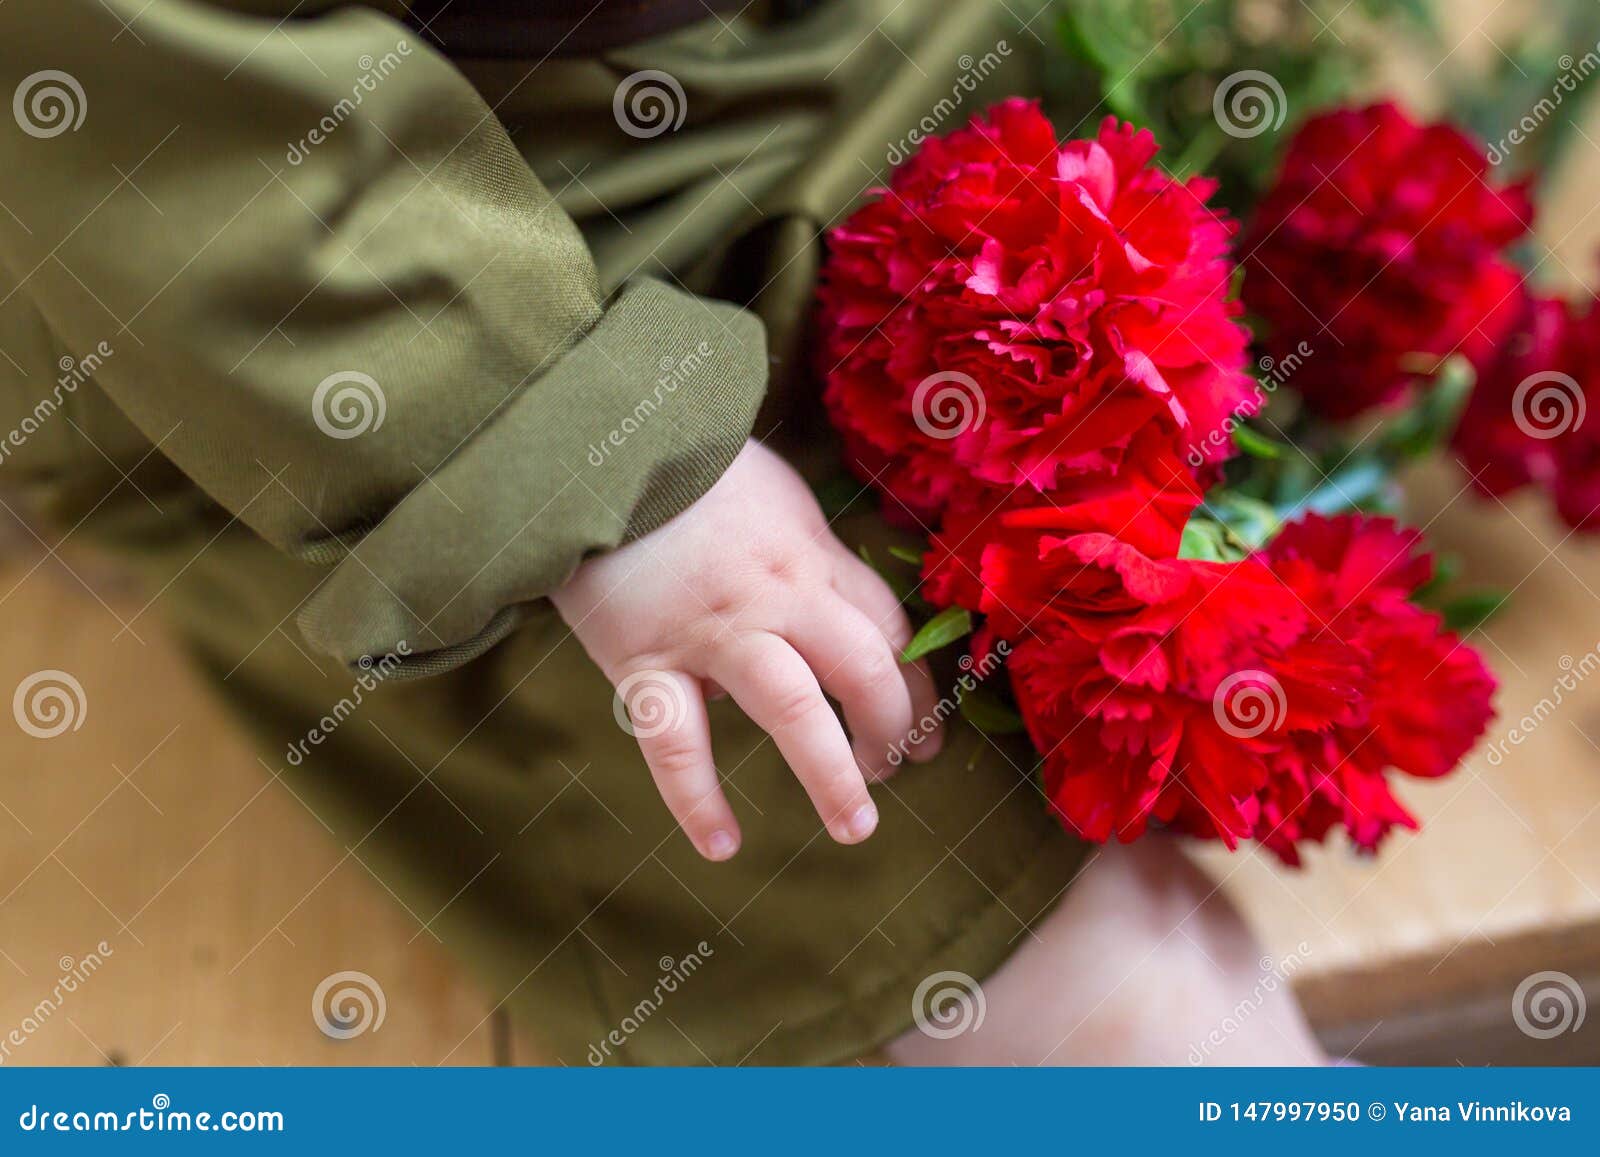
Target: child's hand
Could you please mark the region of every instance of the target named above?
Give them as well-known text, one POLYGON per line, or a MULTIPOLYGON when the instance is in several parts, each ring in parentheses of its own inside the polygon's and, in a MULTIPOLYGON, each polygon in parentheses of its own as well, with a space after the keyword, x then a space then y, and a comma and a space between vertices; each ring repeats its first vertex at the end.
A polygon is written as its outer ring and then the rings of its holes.
POLYGON ((739 829, 714 767, 704 695, 725 689, 749 717, 770 734, 801 781, 833 839, 850 845, 869 836, 879 820, 862 772, 877 776, 890 771, 892 749, 919 761, 936 754, 938 734, 911 743, 913 727, 935 710, 936 689, 924 665, 902 666, 897 657, 912 635, 903 609, 883 581, 834 537, 804 481, 774 453, 750 441, 715 486, 672 522, 615 552, 587 561, 551 601, 618 692, 663 799, 702 856, 725 860, 739 849, 739 829), (823 691, 841 703, 855 741, 853 749, 823 691))

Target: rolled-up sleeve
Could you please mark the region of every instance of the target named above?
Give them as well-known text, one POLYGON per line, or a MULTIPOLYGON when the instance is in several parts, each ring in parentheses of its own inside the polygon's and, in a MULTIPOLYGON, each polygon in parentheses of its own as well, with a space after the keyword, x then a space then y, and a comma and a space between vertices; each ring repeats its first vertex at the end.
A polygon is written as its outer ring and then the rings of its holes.
POLYGON ((585 557, 647 533, 696 500, 726 469, 748 434, 765 387, 767 365, 761 324, 744 311, 641 277, 605 300, 582 235, 520 158, 493 112, 453 66, 402 24, 359 8, 276 24, 174 0, 13 0, 0 7, 0 56, 15 115, 0 127, 0 257, 10 279, 67 348, 116 347, 95 380, 150 440, 212 497, 281 550, 332 569, 299 615, 311 644, 344 661, 401 653, 410 674, 445 669, 490 647, 585 557))

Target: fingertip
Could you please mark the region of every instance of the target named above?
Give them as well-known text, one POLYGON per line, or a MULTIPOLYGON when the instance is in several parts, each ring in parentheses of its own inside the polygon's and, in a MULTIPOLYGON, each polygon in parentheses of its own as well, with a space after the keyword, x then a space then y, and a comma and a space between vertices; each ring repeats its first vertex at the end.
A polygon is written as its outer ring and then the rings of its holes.
POLYGON ((704 858, 712 862, 723 862, 732 858, 739 851, 740 841, 736 834, 725 829, 718 829, 708 836, 699 850, 704 858))
POLYGON ((829 831, 835 841, 841 844, 850 845, 861 843, 872 835, 878 825, 879 817, 875 804, 869 799, 855 809, 844 819, 836 823, 829 831))

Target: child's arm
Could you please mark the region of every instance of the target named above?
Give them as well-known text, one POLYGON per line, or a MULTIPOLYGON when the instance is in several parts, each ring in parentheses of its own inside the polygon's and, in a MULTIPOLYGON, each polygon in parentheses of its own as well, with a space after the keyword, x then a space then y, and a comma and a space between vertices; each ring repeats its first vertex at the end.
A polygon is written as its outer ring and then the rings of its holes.
MULTIPOLYGON (((167 461, 254 532, 292 557, 330 569, 296 614, 311 649, 353 666, 393 656, 390 679, 436 674, 476 658, 509 634, 583 559, 649 533, 703 495, 741 450, 765 391, 768 366, 761 323, 750 313, 642 275, 608 295, 580 229, 532 172, 481 95, 427 37, 367 7, 349 6, 308 19, 273 21, 182 0, 19 0, 0 4, 0 59, 23 111, 0 132, 0 432, 70 405, 75 421, 55 420, 5 456, 5 475, 57 480, 82 459, 75 486, 107 469, 167 461), (100 393, 123 412, 133 429, 101 416, 100 393), (94 386, 73 392, 91 367, 94 386)), ((603 148, 615 125, 580 123, 567 128, 576 155, 603 148)))
POLYGON ((697 849, 710 860, 726 860, 739 848, 739 827, 717 780, 704 701, 707 690, 725 689, 752 720, 768 732, 803 784, 835 841, 854 844, 871 834, 878 820, 863 777, 887 773, 893 748, 919 760, 933 756, 940 743, 937 733, 912 746, 913 722, 933 713, 937 693, 924 665, 902 666, 896 658, 911 636, 904 610, 882 580, 833 536, 804 482, 775 454, 752 441, 716 485, 682 515, 642 539, 587 562, 551 599, 589 653, 619 691, 659 791, 697 849), (841 701, 855 740, 853 750, 823 692, 841 701))

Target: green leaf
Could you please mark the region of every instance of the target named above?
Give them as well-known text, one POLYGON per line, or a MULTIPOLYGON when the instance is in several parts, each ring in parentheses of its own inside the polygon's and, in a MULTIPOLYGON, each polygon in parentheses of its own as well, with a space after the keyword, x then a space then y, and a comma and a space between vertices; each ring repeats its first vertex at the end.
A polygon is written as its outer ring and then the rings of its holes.
POLYGON ((1274 460, 1283 457, 1288 447, 1282 443, 1266 436, 1243 423, 1235 425, 1233 432, 1233 443, 1240 452, 1255 458, 1274 460))
MULTIPOLYGON (((1240 299, 1247 269, 1242 261, 1234 267, 1230 276, 1227 300, 1236 301, 1240 299)), ((1254 317, 1245 319, 1255 332, 1260 333, 1260 326, 1254 317)))
POLYGON ((1223 526, 1229 536, 1243 552, 1258 549, 1274 537, 1283 524, 1274 506, 1260 500, 1229 490, 1221 490, 1208 495, 1205 507, 1223 526))
POLYGON ((1025 729, 1024 723, 1019 714, 1003 702, 1000 697, 985 688, 980 687, 966 693, 960 700, 960 711, 963 717, 978 730, 991 735, 1015 734, 1025 729))
POLYGON ((1435 557, 1435 567, 1433 576, 1413 593, 1412 600, 1420 605, 1436 605, 1442 602, 1441 595, 1443 589, 1449 586, 1459 574, 1461 567, 1460 557, 1453 554, 1440 554, 1435 557))
POLYGON ((1450 438, 1475 381, 1475 371, 1464 357, 1454 355, 1437 364, 1430 381, 1422 383, 1420 395, 1414 403, 1384 425, 1378 441, 1380 453, 1392 461, 1404 461, 1422 457, 1450 438))
POLYGON ((942 648, 970 634, 974 628, 971 613, 964 608, 952 607, 940 612, 922 626, 900 656, 903 662, 912 662, 934 651, 942 648))
POLYGON ((1062 5, 1058 22, 1061 43, 1069 55, 1087 65, 1097 74, 1095 86, 1107 109, 1120 117, 1141 124, 1149 124, 1151 118, 1140 93, 1137 72, 1150 55, 1148 50, 1137 50, 1115 39, 1115 31, 1138 31, 1119 26, 1091 13, 1080 16, 1072 5, 1062 5))
POLYGON ((1341 513, 1385 508, 1389 503, 1392 480, 1389 469, 1374 457, 1355 460, 1336 470, 1310 491, 1297 500, 1280 508, 1279 513, 1283 522, 1291 522, 1306 513, 1317 513, 1330 516, 1341 513))
POLYGON ((1198 173, 1206 172, 1218 155, 1230 140, 1215 123, 1207 121, 1198 126, 1192 138, 1179 156, 1171 165, 1169 171, 1181 180, 1198 173))
POLYGON ((1225 531, 1221 524, 1196 513, 1186 524, 1183 530, 1178 554, 1178 558, 1208 561, 1226 561, 1227 557, 1224 548, 1225 531))
POLYGON ((891 545, 888 549, 888 553, 893 557, 901 561, 920 568, 923 560, 923 553, 914 549, 891 545))
POLYGON ((1510 596, 1509 592, 1496 590, 1482 590, 1460 596, 1447 602, 1442 609, 1445 624, 1449 629, 1461 634, 1467 634, 1481 626, 1494 616, 1506 603, 1510 596))
POLYGON ((1102 73, 1111 71, 1114 66, 1113 58, 1121 54, 1106 51, 1106 43, 1094 34, 1095 26, 1092 20, 1084 20, 1069 6, 1063 6, 1058 17, 1058 28, 1062 45, 1069 54, 1102 73))
POLYGON ((1279 462, 1273 467, 1275 474, 1271 485, 1266 492, 1275 508, 1284 509, 1296 502, 1316 486, 1321 477, 1318 465, 1303 454, 1296 454, 1279 462))

